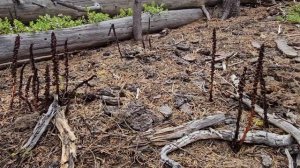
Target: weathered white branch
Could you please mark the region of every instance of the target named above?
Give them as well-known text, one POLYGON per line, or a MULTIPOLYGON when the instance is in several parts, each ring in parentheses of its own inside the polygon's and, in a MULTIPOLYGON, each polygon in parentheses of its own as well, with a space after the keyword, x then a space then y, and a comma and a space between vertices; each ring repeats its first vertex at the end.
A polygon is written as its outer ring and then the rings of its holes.
POLYGON ((54 100, 50 106, 49 107, 48 112, 44 115, 42 117, 37 123, 33 131, 33 133, 29 139, 28 140, 26 144, 21 147, 21 150, 24 150, 29 151, 34 148, 36 144, 46 129, 49 124, 51 120, 58 111, 59 111, 60 107, 58 103, 58 97, 56 96, 54 96, 54 100))
POLYGON ((53 122, 58 130, 59 130, 60 136, 60 138, 62 142, 62 147, 61 166, 59 167, 64 168, 75 168, 74 161, 76 157, 76 144, 75 146, 76 137, 74 133, 71 129, 65 116, 65 110, 62 109, 56 114, 55 119, 53 122))
MULTIPOLYGON (((277 115, 268 114, 268 119, 270 123, 280 128, 286 132, 292 135, 296 140, 299 145, 300 143, 300 130, 293 125, 287 121, 283 119, 276 116, 277 115)), ((255 112, 257 112, 257 114, 263 118, 264 118, 264 111, 260 106, 256 105, 255 106, 255 112)), ((243 103, 247 105, 249 107, 251 107, 251 100, 247 98, 244 97, 243 99, 243 103)), ((237 97, 237 95, 234 96, 237 97)))
POLYGON ((163 145, 169 141, 167 140, 171 140, 183 137, 183 136, 191 133, 198 130, 223 122, 226 118, 224 114, 217 114, 215 115, 206 117, 202 119, 191 121, 182 125, 175 127, 169 127, 161 129, 147 131, 144 135, 146 138, 157 145, 163 145))
MULTIPOLYGON (((234 135, 234 131, 225 130, 219 131, 218 131, 199 130, 194 132, 179 139, 174 142, 163 147, 160 153, 161 159, 162 162, 174 168, 178 168, 182 166, 181 165, 167 156, 169 153, 185 146, 189 144, 199 140, 216 139, 230 141, 233 139, 234 135)), ((251 131, 247 134, 245 142, 246 143, 262 144, 274 147, 278 147, 291 145, 293 142, 293 138, 289 135, 280 135, 263 131, 251 131)), ((238 134, 242 136, 242 133, 238 134)))
POLYGON ((293 159, 287 148, 285 149, 285 153, 288 159, 288 168, 294 168, 293 159))

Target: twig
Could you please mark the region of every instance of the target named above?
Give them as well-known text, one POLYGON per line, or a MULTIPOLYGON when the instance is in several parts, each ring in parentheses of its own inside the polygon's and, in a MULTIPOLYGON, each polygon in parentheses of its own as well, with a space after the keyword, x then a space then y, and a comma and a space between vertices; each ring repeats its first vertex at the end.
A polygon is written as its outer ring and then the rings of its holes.
POLYGON ((90 83, 87 83, 98 76, 94 75, 92 76, 86 80, 85 80, 80 83, 70 92, 72 96, 74 94, 76 94, 74 93, 78 90, 77 89, 81 87, 85 84, 89 85, 88 84, 90 83))
POLYGON ((113 30, 113 34, 115 38, 115 40, 117 44, 118 50, 120 54, 121 59, 123 56, 121 51, 119 42, 115 29, 115 25, 113 24, 112 23, 109 31, 108 36, 110 36, 111 32, 111 30, 113 30))

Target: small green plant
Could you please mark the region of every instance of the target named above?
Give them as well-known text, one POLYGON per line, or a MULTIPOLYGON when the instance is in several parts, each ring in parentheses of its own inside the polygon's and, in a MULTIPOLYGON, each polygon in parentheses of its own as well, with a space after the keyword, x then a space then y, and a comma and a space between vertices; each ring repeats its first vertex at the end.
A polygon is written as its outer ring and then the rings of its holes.
POLYGON ((144 11, 144 12, 148 12, 152 14, 157 14, 163 12, 161 11, 165 11, 168 9, 166 9, 164 4, 161 4, 159 5, 154 2, 150 3, 152 4, 145 4, 143 5, 144 11))
POLYGON ((133 15, 133 11, 132 8, 127 8, 129 9, 120 9, 120 11, 118 15, 113 18, 121 18, 129 16, 132 16, 133 15))
POLYGON ((88 11, 87 15, 88 21, 88 23, 93 23, 105 21, 111 19, 109 15, 107 14, 101 13, 97 13, 94 11, 88 11))
POLYGON ((12 33, 12 29, 13 30, 11 25, 8 19, 7 18, 3 19, 0 18, 0 34, 7 34, 12 33))
POLYGON ((292 6, 288 8, 287 13, 285 16, 279 16, 278 15, 277 20, 282 21, 286 21, 292 23, 300 23, 300 4, 298 4, 293 6, 292 6))
POLYGON ((14 24, 13 27, 13 33, 21 33, 31 31, 31 28, 28 27, 24 25, 21 21, 14 19, 13 24, 14 24))
POLYGON ((35 22, 31 21, 29 24, 30 30, 34 32, 51 30, 65 28, 77 26, 81 25, 85 22, 84 21, 83 19, 71 20, 73 19, 69 16, 55 16, 51 17, 51 16, 47 14, 44 16, 40 16, 35 22))

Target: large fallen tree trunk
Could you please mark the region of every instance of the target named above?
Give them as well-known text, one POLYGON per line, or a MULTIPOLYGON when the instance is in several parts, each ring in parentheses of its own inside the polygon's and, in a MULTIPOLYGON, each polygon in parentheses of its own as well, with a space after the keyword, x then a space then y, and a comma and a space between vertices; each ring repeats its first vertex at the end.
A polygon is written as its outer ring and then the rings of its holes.
MULTIPOLYGON (((89 48, 102 46, 106 44, 115 40, 113 33, 111 33, 108 37, 108 33, 112 24, 114 24, 118 38, 121 40, 128 39, 132 36, 132 17, 127 17, 123 18, 117 19, 101 22, 96 24, 91 24, 70 28, 63 29, 59 30, 54 30, 57 38, 57 52, 63 52, 64 45, 64 41, 68 38, 69 50, 71 51, 89 48)), ((149 16, 151 24, 150 32, 156 32, 161 30, 165 28, 175 28, 195 21, 203 16, 202 9, 187 9, 185 10, 180 10, 161 12, 163 13, 155 15, 143 14, 142 17, 142 24, 144 32, 148 31, 148 26, 149 16)), ((46 32, 32 33, 24 33, 20 34, 21 38, 21 43, 18 58, 19 60, 28 58, 29 54, 29 48, 30 44, 34 44, 33 52, 35 57, 39 56, 37 57, 48 55, 51 53, 50 42, 51 31, 46 32)), ((5 63, 9 62, 13 54, 13 48, 16 35, 2 35, 0 38, 0 63, 5 63)))
MULTIPOLYGON (((60 14, 69 15, 75 18, 86 14, 85 9, 86 7, 90 7, 92 9, 113 15, 117 15, 121 8, 131 8, 133 5, 133 0, 14 0, 0 0, 0 19, 5 17, 10 18, 16 18, 24 22, 28 22, 37 19, 41 15, 49 14, 52 15, 56 15, 60 14)), ((165 4, 166 8, 172 10, 177 9, 194 8, 198 8, 205 3, 205 5, 214 6, 222 1, 220 0, 159 0, 142 0, 142 3, 148 3, 155 2, 159 4, 165 4)), ((254 3, 258 0, 241 0, 241 3, 254 3)))

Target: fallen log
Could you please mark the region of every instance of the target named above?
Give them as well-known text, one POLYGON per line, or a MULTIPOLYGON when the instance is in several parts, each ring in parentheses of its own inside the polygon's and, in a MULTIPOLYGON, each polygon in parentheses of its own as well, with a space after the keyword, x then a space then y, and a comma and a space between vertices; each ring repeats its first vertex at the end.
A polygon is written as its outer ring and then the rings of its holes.
MULTIPOLYGON (((69 51, 98 47, 105 45, 116 40, 112 32, 108 37, 108 33, 112 24, 115 26, 117 36, 119 40, 124 40, 132 37, 132 17, 126 17, 124 18, 116 19, 100 22, 100 23, 84 25, 76 27, 58 30, 54 30, 57 38, 57 52, 62 53, 64 49, 64 41, 68 38, 69 51)), ((148 26, 149 16, 151 24, 150 32, 156 32, 166 28, 176 28, 194 21, 204 16, 201 9, 188 9, 184 10, 166 11, 156 15, 152 15, 145 13, 142 16, 142 22, 143 32, 148 32, 148 26)), ((29 48, 30 44, 34 44, 33 52, 35 57, 45 56, 51 54, 50 42, 50 38, 52 31, 46 31, 48 32, 28 33, 24 33, 20 34, 21 38, 21 43, 18 58, 19 60, 28 59, 29 55, 29 48)), ((0 36, 0 64, 9 62, 13 54, 13 48, 16 35, 12 34, 13 35, 4 35, 0 36)))
MULTIPOLYGON (((168 165, 173 168, 177 168, 182 167, 179 163, 173 160, 166 155, 173 151, 174 151, 194 142, 201 140, 216 139, 228 141, 232 141, 232 140, 234 136, 234 131, 226 130, 217 131, 199 130, 185 136, 179 139, 174 142, 167 145, 163 147, 160 153, 161 159, 162 162, 168 165)), ((289 135, 280 135, 263 131, 249 131, 246 137, 245 143, 259 144, 263 144, 268 146, 277 147, 288 146, 292 144, 293 142, 293 138, 289 135)), ((241 133, 238 135, 242 135, 241 133)))
MULTIPOLYGON (((75 18, 86 15, 86 7, 96 11, 100 11, 111 15, 115 15, 119 13, 120 9, 129 8, 133 6, 133 0, 67 0, 69 1, 61 0, 19 0, 20 4, 11 0, 0 0, 0 18, 18 19, 24 22, 28 22, 37 19, 39 16, 47 14, 52 15, 57 15, 62 14, 71 16, 75 18)), ((200 8, 203 3, 201 2, 205 1, 205 5, 214 6, 222 2, 219 0, 162 0, 142 0, 142 3, 149 3, 154 2, 158 4, 165 4, 165 7, 170 10, 180 9, 195 8, 200 8)), ((257 0, 241 0, 241 3, 257 3, 257 0)))

